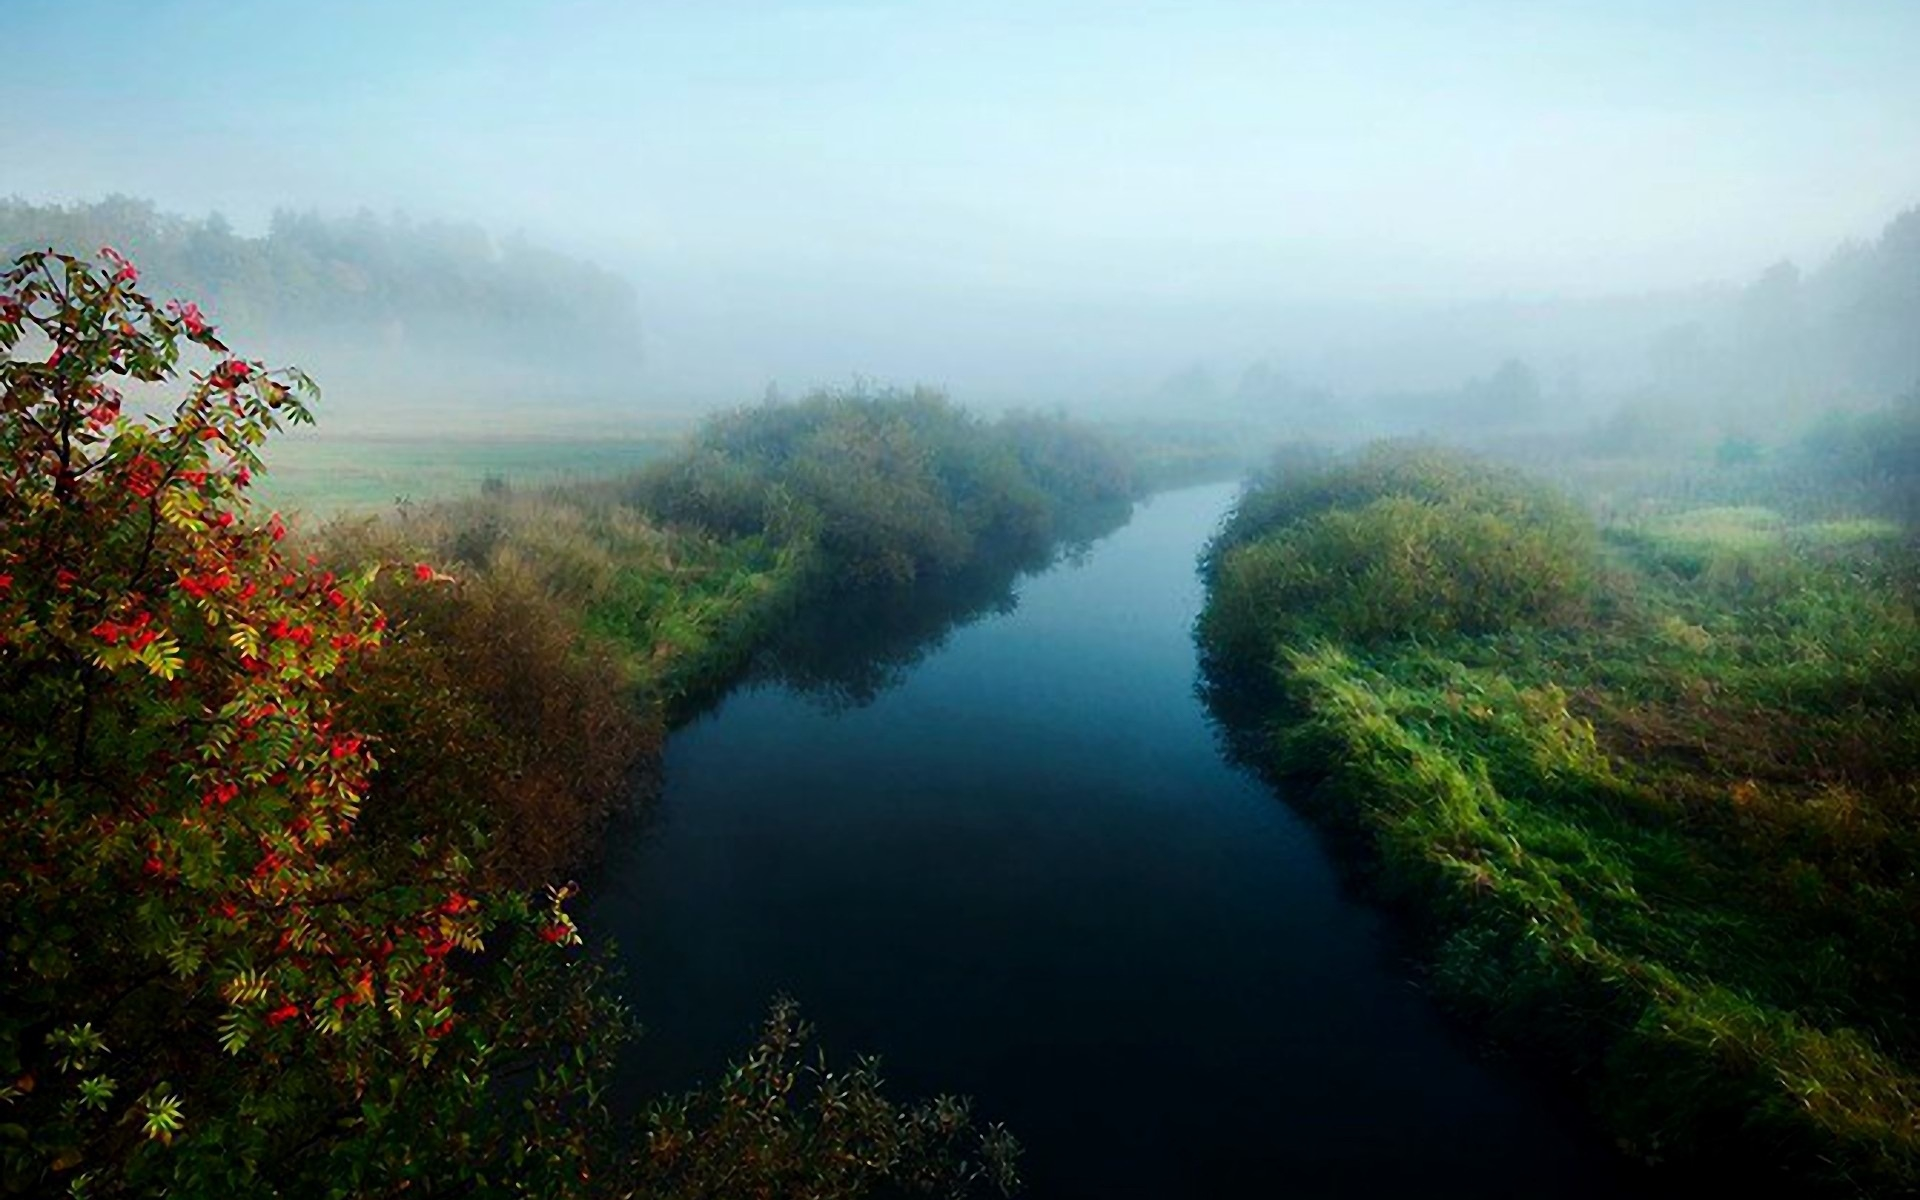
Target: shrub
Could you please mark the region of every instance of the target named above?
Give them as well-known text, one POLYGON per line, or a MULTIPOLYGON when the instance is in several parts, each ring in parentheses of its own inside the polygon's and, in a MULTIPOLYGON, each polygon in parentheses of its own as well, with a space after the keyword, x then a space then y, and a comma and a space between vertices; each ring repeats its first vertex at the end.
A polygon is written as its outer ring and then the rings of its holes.
POLYGON ((618 648, 584 631, 583 609, 612 592, 612 537, 588 537, 581 528, 582 509, 537 496, 507 493, 411 513, 404 521, 337 521, 315 539, 324 560, 342 565, 452 555, 460 557, 459 577, 429 590, 383 580, 374 593, 391 621, 386 649, 342 693, 345 709, 381 750, 383 768, 371 781, 369 836, 409 835, 421 829, 472 825, 488 832, 480 863, 489 879, 522 887, 563 879, 583 859, 591 839, 626 792, 631 768, 644 752, 658 747, 661 729, 638 701, 637 683, 618 648))
POLYGON ((1793 458, 1822 490, 1855 497, 1869 510, 1913 526, 1920 526, 1920 391, 1914 391, 1885 408, 1861 414, 1832 414, 1793 446, 1793 458))
POLYGON ((930 390, 821 392, 795 404, 762 404, 709 421, 686 454, 643 472, 631 489, 632 500, 659 519, 726 537, 761 536, 816 545, 837 583, 894 585, 950 574, 982 555, 1034 556, 1052 544, 1060 511, 1071 504, 1131 495, 1132 472, 1112 447, 1063 421, 1025 416, 989 426, 930 390))
POLYGON ((976 1128, 966 1102, 946 1097, 900 1107, 883 1094, 876 1063, 864 1059, 849 1070, 830 1071, 823 1055, 810 1060, 804 1053, 812 1032, 790 1000, 776 1000, 754 1049, 729 1070, 725 1085, 655 1103, 643 1118, 645 1151, 636 1158, 633 1181, 640 1195, 662 1198, 779 1197, 783 1200, 845 1200, 880 1187, 885 1195, 919 1194, 955 1197, 990 1188, 1006 1196, 1016 1188, 1017 1143, 1000 1127, 976 1128))
POLYGON ((1109 438, 1065 418, 1034 413, 1010 413, 995 425, 996 432, 1012 446, 1025 476, 1057 503, 1076 506, 1110 503, 1132 499, 1140 491, 1140 473, 1132 459, 1109 438))
POLYGON ((1416 441, 1386 441, 1372 444, 1352 456, 1332 459, 1307 451, 1281 458, 1244 493, 1211 550, 1215 553, 1248 542, 1302 519, 1329 509, 1356 508, 1376 499, 1398 497, 1499 515, 1517 523, 1584 540, 1590 536, 1577 506, 1512 469, 1489 463, 1464 453, 1416 441))
POLYGON ((305 380, 232 356, 193 305, 158 306, 134 289, 136 268, 109 252, 107 270, 58 254, 28 254, 0 282, 0 794, 8 825, 0 850, 0 928, 9 962, 0 982, 0 1096, 8 1132, 0 1157, 8 1187, 109 1186, 203 1194, 258 1191, 266 1178, 356 1190, 358 1181, 463 1177, 482 1159, 532 1151, 540 1132, 499 1114, 484 1084, 495 1064, 551 1045, 555 1021, 604 1020, 598 1002, 558 975, 551 941, 574 940, 564 913, 509 893, 480 898, 461 831, 436 830, 390 848, 355 836, 374 764, 371 744, 340 707, 337 690, 384 641, 384 618, 370 598, 378 570, 343 576, 304 568, 283 555, 280 519, 259 520, 245 500, 261 441, 283 421, 306 421, 305 380), (155 423, 127 416, 115 378, 154 389, 179 380, 183 350, 207 359, 168 418, 155 423), (453 962, 488 945, 493 985, 468 988, 453 962), (418 1130, 458 1122, 468 1135, 458 1149, 419 1145, 418 1130), (38 342, 45 360, 15 354, 38 342))
POLYGON ((1249 491, 1207 555, 1212 588, 1201 629, 1214 653, 1268 663, 1279 643, 1320 637, 1366 642, 1392 638, 1484 633, 1568 621, 1585 607, 1595 573, 1594 538, 1590 525, 1571 504, 1513 474, 1455 455, 1425 448, 1387 446, 1370 450, 1353 461, 1268 481, 1249 491))
POLYGON ((642 751, 659 747, 660 729, 643 718, 616 658, 582 637, 577 616, 563 609, 521 570, 478 572, 432 593, 409 589, 378 593, 393 621, 389 644, 344 694, 344 709, 382 748, 382 770, 371 780, 369 836, 411 835, 468 821, 487 831, 487 845, 475 854, 490 880, 524 888, 556 881, 580 863, 603 824, 625 794, 629 770, 642 751))

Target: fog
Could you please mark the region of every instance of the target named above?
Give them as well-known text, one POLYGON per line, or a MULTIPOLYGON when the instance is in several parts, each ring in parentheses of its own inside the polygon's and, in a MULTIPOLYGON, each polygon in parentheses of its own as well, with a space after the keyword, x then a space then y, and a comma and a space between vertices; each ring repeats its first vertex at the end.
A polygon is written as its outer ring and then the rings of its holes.
POLYGON ((1829 316, 1860 305, 1861 247, 1911 263, 1875 239, 1920 197, 1920 9, 1906 3, 1256 4, 874 3, 258 3, 2 0, 0 41, 14 51, 1 81, 0 192, 42 207, 130 195, 192 222, 217 213, 239 239, 266 237, 278 212, 468 231, 493 247, 524 244, 597 265, 631 290, 597 307, 626 323, 572 343, 565 327, 530 322, 518 338, 476 328, 470 343, 396 336, 386 357, 364 337, 260 325, 271 349, 301 354, 350 422, 406 410, 399 396, 475 390, 511 419, 675 413, 860 377, 938 384, 978 406, 1055 405, 1096 413, 1244 417, 1358 405, 1380 426, 1523 365, 1543 413, 1583 417, 1669 394, 1714 404, 1757 385, 1810 402, 1885 399, 1906 367, 1837 350, 1829 316), (1761 280, 1783 260, 1801 274, 1771 302, 1761 280))

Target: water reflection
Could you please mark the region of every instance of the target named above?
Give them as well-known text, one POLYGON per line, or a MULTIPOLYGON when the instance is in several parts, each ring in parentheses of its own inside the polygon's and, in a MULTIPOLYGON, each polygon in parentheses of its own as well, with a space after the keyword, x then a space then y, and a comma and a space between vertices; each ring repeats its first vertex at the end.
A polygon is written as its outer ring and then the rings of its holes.
POLYGON ((1057 565, 1081 562, 1099 540, 1126 524, 1132 505, 1123 503, 1087 507, 1064 514, 1057 528, 1059 539, 1052 548, 1037 554, 988 554, 964 571, 897 589, 866 589, 844 593, 823 604, 809 606, 789 617, 777 638, 756 655, 744 683, 781 685, 833 712, 865 706, 904 680, 917 665, 944 647, 955 632, 987 617, 1011 615, 1018 605, 1017 584, 1022 577, 1057 565))
POLYGON ((615 830, 584 921, 620 943, 632 1004, 650 1029, 623 1068, 622 1094, 635 1098, 692 1085, 741 1048, 776 993, 796 997, 833 1054, 877 1053, 900 1095, 958 1091, 1021 1137, 1033 1197, 1329 1195, 1606 1196, 1621 1194, 1608 1162, 1533 1095, 1476 1059, 1415 989, 1377 914, 1342 889, 1317 834, 1258 780, 1222 760, 1216 721, 1198 701, 1191 625, 1202 600, 1194 559, 1232 494, 1223 486, 1157 496, 1073 568, 952 588, 908 618, 845 606, 823 627, 796 631, 764 676, 673 736, 657 813, 615 830))

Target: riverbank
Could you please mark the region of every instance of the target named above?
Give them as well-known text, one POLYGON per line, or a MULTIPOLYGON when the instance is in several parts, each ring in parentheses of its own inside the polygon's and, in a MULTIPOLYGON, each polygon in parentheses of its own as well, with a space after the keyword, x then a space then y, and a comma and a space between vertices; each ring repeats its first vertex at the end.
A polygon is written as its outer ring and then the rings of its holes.
POLYGON ((587 857, 607 816, 657 765, 667 730, 714 700, 746 672, 779 628, 816 609, 909 592, 918 585, 976 572, 1012 574, 1041 565, 1086 537, 1089 512, 1121 518, 1141 487, 1129 455, 1085 426, 1026 414, 983 422, 931 392, 820 394, 799 403, 753 407, 713 418, 678 452, 623 478, 538 488, 495 486, 465 499, 332 523, 317 536, 321 555, 344 574, 369 561, 423 561, 452 577, 451 587, 425 592, 389 580, 375 594, 394 619, 391 652, 371 666, 353 713, 387 749, 374 787, 417 807, 419 795, 479 796, 476 818, 494 829, 489 869, 520 886, 553 881, 587 857))
POLYGON ((1254 490, 1209 555, 1210 599, 1202 630, 1218 686, 1261 692, 1240 732, 1252 759, 1347 837, 1372 882, 1424 931, 1433 989, 1503 1038, 1568 1071, 1626 1152, 1647 1162, 1822 1184, 1836 1191, 1910 1189, 1920 1177, 1920 1041, 1907 1010, 1916 994, 1916 812, 1920 812, 1920 634, 1899 527, 1871 519, 1811 520, 1755 508, 1679 511, 1595 532, 1536 484, 1450 456, 1381 450, 1348 465, 1302 471, 1254 490))
POLYGON ((702 1078, 776 990, 800 999, 831 1045, 876 1054, 903 1091, 955 1088, 1020 1136, 1028 1195, 1242 1197, 1279 1190, 1311 1195, 1531 1196, 1548 1179, 1558 1195, 1603 1200, 1631 1193, 1631 1178, 1520 1079, 1480 1058, 1406 980, 1401 947, 1374 909, 1343 888, 1314 829, 1223 756, 1196 683, 1192 622, 1203 599, 1193 560, 1234 496, 1229 484, 1156 493, 1086 551, 1006 583, 942 580, 891 603, 833 609, 785 630, 774 662, 669 739, 663 795, 617 819, 581 916, 583 933, 615 943, 650 1032, 624 1058, 615 1095, 643 1098, 702 1078))

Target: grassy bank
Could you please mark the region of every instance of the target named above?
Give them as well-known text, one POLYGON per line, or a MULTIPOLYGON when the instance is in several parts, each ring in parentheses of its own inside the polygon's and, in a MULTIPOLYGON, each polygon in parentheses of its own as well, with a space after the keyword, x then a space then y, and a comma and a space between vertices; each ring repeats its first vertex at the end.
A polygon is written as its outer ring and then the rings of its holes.
POLYGON ((1251 492, 1209 556, 1210 601, 1201 627, 1216 681, 1258 691, 1249 752, 1270 772, 1311 782, 1306 803, 1347 836, 1374 882, 1425 930, 1435 988, 1503 1036, 1571 1069, 1622 1146, 1649 1162, 1740 1167, 1848 1189, 1909 1189, 1920 1182, 1920 1034, 1908 1012, 1920 981, 1913 914, 1920 909, 1920 646, 1910 561, 1898 526, 1871 518, 1806 519, 1758 507, 1658 511, 1598 531, 1569 503, 1516 475, 1433 451, 1390 448, 1269 480, 1251 492))
POLYGON ((983 422, 931 392, 819 394, 795 404, 758 406, 716 417, 676 453, 624 477, 533 488, 499 485, 459 500, 334 521, 318 537, 323 556, 343 571, 368 561, 426 562, 454 577, 451 588, 424 591, 389 582, 376 595, 395 620, 394 651, 377 663, 356 695, 355 717, 381 738, 385 768, 373 784, 397 799, 431 795, 483 796, 492 870, 519 884, 548 880, 582 857, 607 813, 630 789, 629 767, 654 761, 667 728, 726 690, 784 625, 961 575, 1040 566, 1079 531, 1072 518, 1091 507, 1125 505, 1137 487, 1129 459, 1083 426, 1028 414, 983 422))

